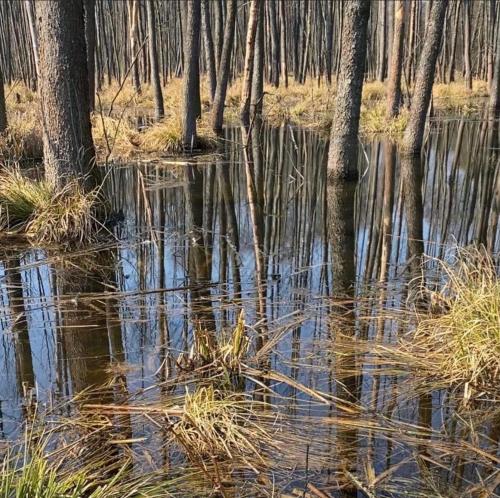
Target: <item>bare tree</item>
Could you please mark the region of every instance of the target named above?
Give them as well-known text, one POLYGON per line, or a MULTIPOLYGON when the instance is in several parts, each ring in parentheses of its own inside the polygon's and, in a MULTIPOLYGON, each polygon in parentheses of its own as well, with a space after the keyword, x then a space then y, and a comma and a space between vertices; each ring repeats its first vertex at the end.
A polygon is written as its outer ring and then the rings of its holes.
POLYGON ((252 81, 254 60, 255 45, 260 9, 261 0, 251 0, 249 17, 247 31, 246 44, 245 61, 243 73, 243 81, 240 112, 240 118, 246 127, 249 123, 252 81))
POLYGON ((2 133, 6 130, 7 126, 7 120, 6 107, 4 89, 4 83, 2 70, 0 66, 0 133, 2 133))
POLYGON ((70 2, 63 2, 56 0, 48 0, 36 3, 36 10, 39 24, 40 62, 40 94, 42 114, 45 174, 49 183, 55 186, 63 184, 69 179, 89 175, 94 161, 94 149, 91 132, 89 105, 88 71, 87 73, 83 4, 82 0, 74 0, 70 2))
POLYGON ((136 56, 138 49, 138 0, 128 0, 129 28, 130 50, 130 58, 133 64, 132 71, 132 83, 137 94, 141 94, 141 86, 140 82, 138 61, 136 60, 136 56))
POLYGON ((214 100, 217 82, 216 77, 215 52, 210 19, 209 5, 208 0, 202 0, 201 8, 202 12, 203 33, 206 59, 206 63, 209 80, 209 89, 210 101, 212 104, 214 100))
POLYGON ((328 158, 328 176, 332 179, 348 179, 357 177, 357 159, 359 120, 366 51, 366 43, 367 27, 370 9, 370 0, 349 0, 345 5, 345 21, 341 57, 341 64, 339 82, 331 131, 328 158))
POLYGON ((404 0, 397 0, 395 4, 395 16, 394 35, 392 49, 392 54, 389 75, 387 94, 387 118, 393 118, 399 114, 399 110, 401 103, 401 81, 403 61, 404 27, 404 0))
POLYGON ((219 71, 219 78, 217 84, 213 105, 212 118, 212 128, 216 131, 222 130, 224 108, 229 77, 231 58, 235 32, 236 8, 236 0, 228 0, 226 21, 224 31, 224 37, 221 55, 219 71))
POLYGON ((146 0, 147 20, 149 41, 149 51, 150 61, 151 81, 154 95, 155 117, 156 121, 161 120, 164 116, 164 108, 163 97, 160 79, 158 61, 155 17, 154 0, 146 0))
POLYGON ((435 68, 438 55, 440 50, 443 25, 448 0, 434 0, 427 27, 424 44, 420 58, 416 79, 414 93, 410 111, 410 118, 403 138, 402 149, 405 154, 418 155, 422 146, 426 117, 431 97, 435 73, 435 68))
POLYGON ((182 137, 183 144, 185 148, 192 148, 196 142, 196 121, 199 115, 200 109, 199 66, 199 53, 201 13, 201 5, 200 0, 187 0, 187 14, 185 38, 185 49, 184 53, 185 63, 185 68, 183 80, 183 110, 182 114, 183 118, 182 137))

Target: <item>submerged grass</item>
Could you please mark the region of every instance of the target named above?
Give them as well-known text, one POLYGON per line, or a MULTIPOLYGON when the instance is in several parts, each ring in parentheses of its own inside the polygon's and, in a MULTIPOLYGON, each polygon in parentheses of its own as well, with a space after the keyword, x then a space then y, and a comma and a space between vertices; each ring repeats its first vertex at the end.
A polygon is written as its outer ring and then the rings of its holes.
POLYGON ((23 233, 33 240, 40 243, 83 242, 91 240, 96 232, 97 220, 97 212, 103 206, 97 189, 87 193, 78 181, 69 182, 60 190, 56 191, 45 181, 31 178, 21 172, 18 165, 4 167, 0 172, 0 224, 3 228, 16 233, 23 233))

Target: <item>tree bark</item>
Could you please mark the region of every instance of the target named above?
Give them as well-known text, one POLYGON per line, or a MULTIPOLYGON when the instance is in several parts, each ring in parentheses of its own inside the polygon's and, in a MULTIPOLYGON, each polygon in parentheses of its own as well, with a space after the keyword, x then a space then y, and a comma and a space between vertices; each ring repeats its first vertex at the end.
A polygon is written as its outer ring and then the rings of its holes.
POLYGON ((404 27, 404 0, 397 0, 395 6, 395 16, 394 37, 393 41, 391 63, 390 68, 387 95, 387 119, 395 118, 399 113, 399 109, 401 104, 401 81, 403 61, 404 27))
POLYGON ((89 105, 91 113, 95 108, 95 59, 96 37, 95 6, 95 0, 84 0, 85 37, 86 43, 87 65, 89 88, 89 105))
POLYGON ((212 127, 216 132, 222 129, 224 109, 230 69, 232 51, 233 47, 235 31, 236 9, 236 0, 229 0, 228 2, 223 44, 219 69, 219 79, 216 87, 216 91, 213 104, 212 117, 212 127))
POLYGON ((250 108, 252 117, 258 115, 262 115, 263 101, 264 59, 264 2, 260 1, 260 6, 255 44, 253 70, 251 96, 251 103, 250 108))
POLYGON ((490 89, 489 106, 489 114, 490 118, 494 119, 500 117, 500 33, 497 35, 493 76, 490 89))
POLYGON ((380 0, 378 3, 380 20, 378 24, 378 39, 379 43, 378 48, 377 73, 377 80, 383 82, 385 77, 386 67, 386 54, 385 56, 387 42, 386 44, 387 36, 386 31, 387 9, 387 4, 386 0, 380 0))
POLYGON ((420 154, 422 145, 425 126, 426 117, 431 97, 435 73, 435 67, 441 44, 441 37, 448 0, 434 0, 428 23, 428 27, 425 34, 425 40, 421 55, 417 72, 414 93, 410 113, 409 121, 404 136, 402 146, 403 154, 416 155, 420 154))
POLYGON ((183 83, 183 113, 182 140, 184 148, 192 148, 196 143, 196 121, 200 112, 199 64, 200 25, 201 19, 201 5, 200 0, 187 0, 187 17, 185 33, 185 38, 184 57, 185 61, 183 83))
MULTIPOLYGON (((91 132, 89 100, 88 74, 86 64, 86 55, 83 6, 82 0, 74 0, 70 2, 63 2, 56 0, 46 0, 36 3, 39 31, 40 55, 40 96, 42 112, 45 175, 48 182, 57 187, 74 178, 89 174, 94 163, 95 152, 91 132)), ((87 185, 93 184, 91 178, 87 176, 87 185)))
POLYGON ((147 20, 149 41, 148 39, 149 48, 151 80, 154 96, 155 120, 158 121, 164 117, 164 108, 163 97, 160 78, 158 60, 156 34, 156 26, 155 17, 154 0, 146 0, 147 20))
POLYGON ((240 116, 244 126, 248 126, 249 122, 251 95, 252 80, 255 48, 255 44, 261 0, 251 0, 247 31, 245 59, 243 74, 243 81, 241 101, 240 116))
POLYGON ((346 13, 341 54, 341 66, 332 127, 331 131, 328 158, 328 175, 330 179, 349 179, 357 177, 357 166, 358 136, 361 99, 366 51, 366 43, 367 27, 370 10, 370 0, 351 0, 345 4, 346 13))

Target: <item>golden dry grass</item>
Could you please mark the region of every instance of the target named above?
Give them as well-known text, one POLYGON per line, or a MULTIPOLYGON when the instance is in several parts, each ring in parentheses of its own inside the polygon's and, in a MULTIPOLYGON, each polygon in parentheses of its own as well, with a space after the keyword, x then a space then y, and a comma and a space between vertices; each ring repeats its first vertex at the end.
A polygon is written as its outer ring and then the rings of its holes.
POLYGON ((43 180, 32 179, 23 174, 17 165, 4 167, 0 174, 0 226, 12 232, 24 234, 38 243, 85 242, 91 240, 98 224, 96 217, 96 211, 102 207, 97 190, 86 192, 78 181, 74 181, 69 183, 60 190, 56 191, 43 180))

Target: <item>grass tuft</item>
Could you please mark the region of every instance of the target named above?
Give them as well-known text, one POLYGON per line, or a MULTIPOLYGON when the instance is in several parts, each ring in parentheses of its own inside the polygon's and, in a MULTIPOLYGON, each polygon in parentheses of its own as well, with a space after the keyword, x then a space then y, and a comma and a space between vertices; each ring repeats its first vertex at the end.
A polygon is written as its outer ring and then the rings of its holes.
POLYGON ((439 262, 447 281, 441 290, 431 293, 431 298, 434 305, 432 314, 419 320, 414 340, 414 347, 418 354, 428 355, 436 374, 452 384, 456 383, 465 384, 466 388, 485 389, 494 389, 500 380, 500 283, 493 260, 486 250, 474 248, 460 250, 454 264, 439 262))
POLYGON ((18 233, 23 233, 37 242, 44 243, 78 242, 80 243, 90 241, 96 232, 95 228, 97 224, 96 212, 102 205, 97 190, 86 192, 77 180, 69 183, 59 191, 55 191, 47 182, 30 178, 22 174, 18 166, 4 167, 0 174, 0 225, 18 233))

